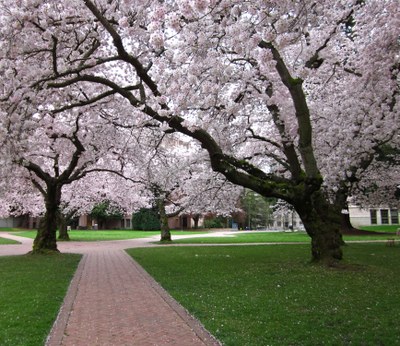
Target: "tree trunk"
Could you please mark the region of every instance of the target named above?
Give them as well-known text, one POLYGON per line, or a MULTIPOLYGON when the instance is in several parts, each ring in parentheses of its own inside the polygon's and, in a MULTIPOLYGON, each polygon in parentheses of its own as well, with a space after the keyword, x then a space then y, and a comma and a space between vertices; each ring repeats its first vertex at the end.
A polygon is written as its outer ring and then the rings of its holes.
POLYGON ((67 228, 67 218, 61 211, 59 214, 59 234, 58 239, 61 240, 66 241, 70 241, 70 240, 67 228))
POLYGON ((341 223, 342 221, 342 227, 341 227, 343 235, 344 234, 348 234, 361 232, 351 224, 350 217, 349 213, 344 213, 346 214, 342 214, 341 223))
POLYGON ((165 202, 162 196, 157 199, 157 201, 159 212, 160 221, 161 229, 161 241, 171 241, 171 235, 170 230, 168 224, 168 218, 166 214, 165 206, 165 202))
POLYGON ((56 185, 47 184, 47 193, 45 199, 45 205, 46 209, 44 217, 41 219, 36 237, 33 244, 32 254, 44 253, 59 252, 57 248, 56 238, 57 222, 58 218, 59 208, 61 197, 61 189, 56 185))
POLYGON ((192 218, 194 221, 194 229, 198 229, 199 220, 200 218, 200 214, 196 214, 192 216, 192 218))
POLYGON ((318 191, 314 197, 309 197, 300 205, 296 204, 296 209, 305 227, 307 234, 312 238, 311 245, 312 261, 332 266, 336 265, 343 257, 341 246, 344 244, 342 239, 341 228, 341 210, 328 202, 318 191))

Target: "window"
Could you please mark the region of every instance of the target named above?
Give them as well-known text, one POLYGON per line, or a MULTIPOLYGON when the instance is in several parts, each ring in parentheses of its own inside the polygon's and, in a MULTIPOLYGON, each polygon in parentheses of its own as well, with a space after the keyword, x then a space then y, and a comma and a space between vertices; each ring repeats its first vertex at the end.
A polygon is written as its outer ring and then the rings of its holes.
POLYGON ((380 211, 381 217, 381 224, 389 224, 389 210, 385 209, 381 209, 380 211))
POLYGON ((391 220, 391 224, 397 224, 399 223, 398 210, 399 209, 391 209, 390 212, 391 220))
POLYGON ((373 209, 371 209, 370 212, 370 216, 371 224, 374 225, 372 224, 377 224, 377 210, 373 209))

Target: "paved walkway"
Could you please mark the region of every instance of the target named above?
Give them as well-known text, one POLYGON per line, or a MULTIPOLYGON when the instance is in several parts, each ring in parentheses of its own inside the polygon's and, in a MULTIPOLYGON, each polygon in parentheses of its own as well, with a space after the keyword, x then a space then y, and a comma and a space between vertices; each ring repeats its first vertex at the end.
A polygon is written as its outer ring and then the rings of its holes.
MULTIPOLYGON (((147 274, 123 249, 137 247, 151 246, 150 242, 156 239, 147 238, 122 241, 96 242, 71 242, 59 243, 58 247, 61 252, 80 253, 84 255, 72 281, 62 307, 47 341, 46 346, 64 345, 69 346, 85 346, 138 345, 142 346, 159 345, 199 346, 220 344, 203 327, 199 322, 195 319, 147 274)), ((0 245, 0 255, 24 254, 32 249, 32 240, 1 232, 0 236, 21 241, 22 245, 0 245)))

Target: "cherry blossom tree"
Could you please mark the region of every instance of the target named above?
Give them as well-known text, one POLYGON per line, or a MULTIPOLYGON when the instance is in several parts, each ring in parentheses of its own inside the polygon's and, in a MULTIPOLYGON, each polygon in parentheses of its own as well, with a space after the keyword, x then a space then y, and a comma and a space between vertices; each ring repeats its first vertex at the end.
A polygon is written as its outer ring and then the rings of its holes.
MULTIPOLYGON (((33 252, 52 251, 57 250, 56 241, 56 231, 62 197, 63 188, 75 181, 83 178, 90 172, 107 169, 114 169, 109 165, 116 142, 108 143, 96 137, 103 137, 107 129, 103 126, 101 135, 95 128, 100 124, 95 121, 83 123, 81 114, 71 116, 67 113, 56 114, 46 111, 42 113, 37 113, 28 116, 29 120, 24 119, 26 112, 22 118, 12 119, 20 114, 14 112, 1 123, 3 129, 9 129, 2 141, 1 157, 8 158, 9 163, 2 166, 2 171, 8 171, 8 189, 13 189, 18 183, 25 182, 19 188, 26 189, 31 194, 31 189, 27 182, 37 189, 43 197, 45 212, 41 220, 38 232, 33 245, 33 252), (89 123, 93 128, 87 128, 89 123), (18 171, 18 175, 12 174, 18 171)), ((32 209, 38 206, 34 205, 26 209, 32 209)), ((116 131, 112 126, 111 130, 116 131)), ((31 202, 32 198, 27 199, 31 202)))
POLYGON ((152 127, 157 121, 163 131, 181 133, 197 141, 208 154, 212 169, 222 174, 231 182, 251 189, 264 196, 283 199, 295 208, 312 240, 312 258, 317 261, 333 263, 342 258, 340 222, 343 203, 357 181, 361 181, 382 145, 397 143, 399 104, 399 4, 398 0, 294 1, 183 0, 175 1, 114 1, 96 0, 47 2, 2 0, 2 71, 8 82, 3 88, 1 98, 14 106, 25 100, 35 100, 36 105, 50 105, 57 111, 78 110, 89 105, 102 104, 105 111, 120 115, 120 122, 152 127))
POLYGON ((198 146, 192 142, 185 141, 182 137, 176 134, 168 135, 160 131, 156 133, 152 131, 152 136, 147 135, 135 144, 134 155, 127 155, 123 164, 124 168, 123 176, 128 180, 137 182, 147 194, 149 202, 157 207, 161 226, 161 241, 171 241, 171 235, 168 224, 168 218, 182 214, 199 215, 211 212, 225 215, 234 211, 242 189, 228 182, 225 177, 212 171, 207 158, 198 146))

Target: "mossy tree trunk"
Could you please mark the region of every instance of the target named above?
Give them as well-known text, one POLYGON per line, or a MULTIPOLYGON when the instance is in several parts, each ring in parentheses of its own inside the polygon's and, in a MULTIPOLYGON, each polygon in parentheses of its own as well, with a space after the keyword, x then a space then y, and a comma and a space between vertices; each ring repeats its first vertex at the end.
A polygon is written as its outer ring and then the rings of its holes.
POLYGON ((168 224, 168 217, 166 213, 165 206, 165 202, 163 196, 159 196, 157 199, 157 204, 159 212, 161 231, 161 241, 171 241, 171 235, 170 230, 168 224))
MULTIPOLYGON (((49 174, 47 164, 44 169, 36 163, 24 158, 19 158, 17 163, 28 170, 36 178, 32 177, 31 182, 43 196, 45 203, 45 212, 44 216, 41 220, 31 253, 39 253, 58 252, 56 241, 56 232, 59 219, 62 189, 63 186, 71 183, 76 180, 83 178, 86 174, 85 169, 85 165, 78 166, 81 156, 85 149, 78 136, 79 128, 79 116, 76 120, 76 127, 71 136, 61 135, 61 137, 70 141, 75 148, 65 169, 61 172, 59 162, 60 156, 59 152, 52 157, 53 161, 53 172, 49 174)), ((53 140, 57 140, 60 137, 55 133, 52 137, 53 140)))
POLYGON ((343 253, 341 247, 344 243, 342 238, 341 227, 342 216, 341 209, 334 205, 329 203, 318 191, 314 195, 309 198, 304 199, 301 204, 296 204, 295 208, 299 215, 305 227, 307 233, 311 238, 311 247, 312 261, 322 263, 328 265, 336 265, 343 257, 343 253))
POLYGON ((200 218, 200 214, 194 214, 193 216, 192 214, 192 218, 194 221, 194 229, 198 229, 199 220, 200 218))
POLYGON ((31 253, 35 254, 39 253, 58 252, 56 240, 56 234, 58 219, 59 209, 61 197, 61 187, 57 184, 48 183, 45 198, 45 205, 46 209, 44 217, 41 219, 36 237, 33 244, 33 249, 31 253))
POLYGON ((66 241, 70 241, 70 237, 69 236, 67 227, 68 221, 69 218, 62 212, 60 210, 58 218, 59 230, 59 234, 58 239, 61 240, 66 241))
POLYGON ((341 219, 341 229, 343 233, 348 233, 360 231, 352 225, 350 219, 350 215, 348 211, 347 213, 343 213, 341 219))

